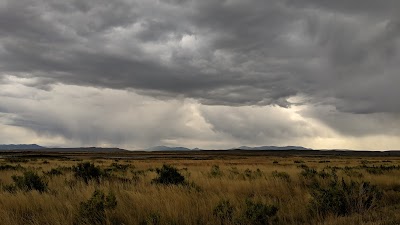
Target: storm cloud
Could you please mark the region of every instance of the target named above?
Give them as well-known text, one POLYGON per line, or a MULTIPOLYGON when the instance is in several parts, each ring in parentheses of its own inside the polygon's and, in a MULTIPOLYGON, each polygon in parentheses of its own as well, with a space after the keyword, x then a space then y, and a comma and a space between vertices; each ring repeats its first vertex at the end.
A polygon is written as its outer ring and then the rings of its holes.
POLYGON ((224 146, 230 143, 263 144, 274 143, 283 144, 322 137, 347 135, 356 138, 381 135, 392 138, 400 135, 397 125, 400 117, 400 105, 396 97, 400 97, 400 3, 394 0, 376 1, 257 0, 244 1, 234 0, 215 1, 207 0, 90 1, 64 0, 0 0, 0 83, 4 89, 0 92, 0 110, 3 114, 2 124, 25 128, 38 134, 64 138, 78 144, 93 144, 104 143, 119 144, 139 142, 141 146, 168 143, 172 140, 209 146, 224 146), (87 112, 75 101, 89 98, 91 103, 100 101, 86 92, 95 92, 104 97, 104 104, 87 112), (208 131, 188 127, 184 118, 192 118, 194 112, 208 131), (38 111, 44 101, 37 96, 49 98, 59 96, 48 103, 53 110, 38 111), (144 108, 129 108, 131 101, 152 102, 144 108), (69 95, 68 87, 82 93, 77 99, 69 95), (132 120, 133 113, 135 118, 148 116, 148 121, 132 120), (58 108, 67 106, 61 117, 58 108), (127 134, 141 129, 141 135, 127 134), (293 112, 302 120, 292 120, 293 112), (164 131, 155 129, 156 125, 165 127, 164 131), (109 124, 103 126, 104 118, 109 119, 109 124), (98 130, 98 134, 89 135, 91 130, 98 130), (111 102, 122 102, 116 108, 111 102), (288 110, 287 115, 278 110, 288 110), (215 140, 226 140, 216 144, 215 140))

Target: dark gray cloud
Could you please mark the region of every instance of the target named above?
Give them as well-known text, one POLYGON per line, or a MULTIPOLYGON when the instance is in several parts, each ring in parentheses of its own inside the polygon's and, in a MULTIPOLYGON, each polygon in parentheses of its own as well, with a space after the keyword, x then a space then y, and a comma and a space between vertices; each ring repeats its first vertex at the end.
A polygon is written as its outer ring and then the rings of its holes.
POLYGON ((303 95, 313 102, 332 105, 342 111, 358 113, 388 112, 399 113, 400 106, 393 96, 399 96, 398 82, 400 35, 399 1, 315 1, 311 0, 291 1, 255 1, 245 2, 233 0, 219 1, 113 1, 55 1, 51 0, 17 1, 3 1, 0 5, 0 73, 41 78, 47 82, 60 82, 79 85, 107 87, 119 89, 134 89, 142 93, 159 97, 173 97, 180 96, 198 99, 205 104, 240 105, 262 105, 277 104, 281 106, 291 105, 287 100, 290 96, 303 95))

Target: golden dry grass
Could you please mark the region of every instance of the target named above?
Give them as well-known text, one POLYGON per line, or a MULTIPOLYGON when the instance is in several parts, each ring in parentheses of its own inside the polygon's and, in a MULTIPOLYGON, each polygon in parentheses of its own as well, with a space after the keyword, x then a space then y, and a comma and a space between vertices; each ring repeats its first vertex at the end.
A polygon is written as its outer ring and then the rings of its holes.
MULTIPOLYGON (((351 224, 391 225, 400 224, 400 217, 397 213, 400 207, 400 170, 396 169, 379 174, 371 174, 361 167, 363 159, 354 157, 328 159, 316 157, 264 157, 221 158, 210 160, 184 160, 168 159, 118 160, 118 164, 131 165, 126 171, 114 171, 110 173, 115 177, 133 179, 134 175, 140 178, 136 181, 124 182, 115 178, 103 179, 100 183, 92 182, 88 184, 75 178, 72 171, 65 170, 61 176, 46 176, 45 173, 53 168, 74 166, 81 161, 55 159, 38 159, 26 162, 10 162, 5 159, 0 159, 0 165, 20 165, 28 170, 36 171, 48 181, 49 191, 42 193, 35 191, 19 191, 13 193, 0 189, 0 224, 8 225, 23 224, 74 224, 78 215, 80 203, 89 199, 95 190, 101 190, 107 193, 111 190, 115 194, 118 203, 116 209, 107 210, 107 224, 150 224, 154 223, 165 224, 221 224, 220 219, 213 215, 213 210, 221 200, 229 200, 234 208, 234 218, 240 217, 245 210, 247 199, 277 206, 278 212, 271 224, 321 224, 328 225, 351 224), (329 215, 321 217, 311 215, 308 207, 312 197, 300 174, 302 163, 319 171, 327 167, 358 167, 354 171, 363 175, 359 177, 340 168, 337 173, 339 177, 346 180, 367 181, 378 186, 384 192, 378 206, 364 213, 344 216, 329 215), (155 168, 159 168, 164 164, 174 165, 192 186, 158 185, 151 182, 156 176, 155 168), (284 172, 290 176, 290 182, 272 175, 273 171, 284 172), (210 172, 213 165, 218 165, 221 172, 220 176, 211 177, 210 172), (135 175, 138 171, 144 171, 143 174, 135 175)), ((400 158, 368 158, 364 164, 378 166, 382 165, 393 166, 400 166, 400 158)), ((23 170, 1 170, 0 175, 0 183, 2 187, 13 183, 11 175, 21 175, 23 170)), ((84 159, 104 169, 110 168, 112 163, 117 163, 112 159, 84 159)), ((233 220, 225 224, 235 224, 233 220)))

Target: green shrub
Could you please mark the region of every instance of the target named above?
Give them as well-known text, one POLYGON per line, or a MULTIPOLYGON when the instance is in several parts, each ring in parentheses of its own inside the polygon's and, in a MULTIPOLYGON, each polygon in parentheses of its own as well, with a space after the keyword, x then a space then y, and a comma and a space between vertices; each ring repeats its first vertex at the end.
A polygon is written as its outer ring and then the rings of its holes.
POLYGON ((87 185, 90 180, 94 180, 99 183, 100 182, 100 178, 105 175, 103 171, 99 168, 101 167, 96 166, 92 163, 86 162, 82 163, 77 164, 79 165, 73 167, 73 170, 75 178, 80 179, 82 179, 87 185))
POLYGON ((317 171, 315 169, 306 167, 306 169, 305 167, 301 173, 300 174, 305 178, 309 178, 307 179, 313 178, 317 175, 317 171))
POLYGON ((11 170, 24 170, 24 168, 19 164, 16 166, 11 165, 7 164, 3 165, 0 165, 0 171, 11 170))
POLYGON ((10 193, 15 193, 17 190, 16 186, 11 184, 7 185, 2 185, 2 189, 5 191, 6 191, 10 193))
POLYGON ((234 208, 229 201, 230 200, 221 200, 213 210, 213 215, 217 217, 220 221, 221 224, 229 223, 231 222, 233 218, 234 208))
POLYGON ((209 173, 210 176, 213 177, 222 177, 223 174, 218 165, 213 165, 211 168, 210 172, 209 173))
POLYGON ((23 174, 23 176, 17 176, 13 175, 12 178, 14 182, 15 188, 20 190, 27 191, 36 190, 40 192, 41 193, 46 191, 47 189, 47 182, 45 182, 37 173, 30 171, 28 171, 23 174))
POLYGON ((277 206, 264 204, 260 202, 256 202, 256 203, 248 199, 247 201, 246 199, 246 208, 244 214, 245 223, 247 224, 258 225, 267 225, 271 223, 278 210, 277 206))
POLYGON ((352 181, 347 184, 342 178, 342 182, 332 181, 328 187, 322 187, 319 185, 312 187, 311 194, 313 198, 310 203, 310 205, 312 212, 322 216, 329 214, 344 216, 354 213, 362 213, 376 206, 378 201, 382 198, 382 193, 376 186, 366 182, 362 182, 360 183, 352 181))
POLYGON ((158 177, 154 179, 153 178, 153 182, 158 184, 173 185, 185 184, 185 177, 181 175, 175 167, 168 165, 163 165, 162 168, 157 168, 156 171, 158 175, 158 177))
POLYGON ((106 210, 115 209, 117 205, 117 201, 115 195, 111 192, 106 196, 102 191, 96 190, 93 194, 90 199, 85 202, 81 202, 79 208, 77 220, 75 224, 84 224, 99 225, 106 224, 106 210))

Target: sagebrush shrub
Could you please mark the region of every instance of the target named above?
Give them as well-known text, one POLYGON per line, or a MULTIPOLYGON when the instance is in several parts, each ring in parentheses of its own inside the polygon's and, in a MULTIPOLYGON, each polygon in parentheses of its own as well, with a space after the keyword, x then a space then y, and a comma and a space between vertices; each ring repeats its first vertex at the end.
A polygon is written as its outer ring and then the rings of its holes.
POLYGON ((310 203, 310 208, 312 212, 323 216, 330 214, 343 216, 355 213, 362 213, 376 206, 382 196, 382 192, 374 185, 372 185, 368 182, 361 182, 361 183, 353 181, 347 183, 342 179, 341 183, 336 180, 332 181, 328 187, 321 187, 321 185, 316 185, 312 187, 311 194, 313 198, 310 203))
POLYGON ((78 213, 78 217, 76 223, 77 224, 84 224, 99 225, 106 224, 106 210, 115 209, 117 205, 117 201, 115 195, 111 192, 106 196, 102 191, 96 190, 93 194, 90 199, 85 202, 81 202, 78 213))
POLYGON ((213 210, 213 215, 217 217, 220 221, 221 224, 223 224, 226 222, 231 222, 233 218, 234 208, 231 204, 229 200, 221 200, 213 210))
POLYGON ((79 163, 78 165, 73 167, 73 170, 75 178, 82 179, 87 185, 90 180, 94 180, 99 183, 100 182, 100 178, 106 174, 99 168, 101 167, 96 166, 92 163, 88 162, 83 162, 85 163, 79 163))
POLYGON ((273 218, 276 214, 278 210, 277 206, 272 205, 268 205, 260 202, 254 202, 248 199, 246 201, 246 208, 244 213, 244 217, 247 224, 258 225, 267 225, 271 223, 273 218))
POLYGON ((308 179, 313 178, 317 175, 317 171, 315 169, 306 167, 307 168, 303 168, 303 171, 300 173, 303 177, 308 179))
POLYGON ((27 191, 36 190, 40 192, 41 193, 46 191, 48 187, 47 186, 47 182, 35 172, 31 171, 26 171, 28 172, 24 172, 23 176, 19 176, 13 175, 12 178, 13 179, 15 188, 20 190, 27 191))
POLYGON ((16 166, 11 165, 7 164, 3 165, 0 165, 0 171, 9 170, 24 170, 24 168, 19 164, 16 166))
POLYGON ((222 177, 223 174, 219 166, 217 165, 213 165, 211 168, 210 173, 209 173, 211 177, 222 177))
POLYGON ((177 169, 175 167, 168 165, 163 165, 162 168, 157 168, 156 171, 158 175, 158 177, 154 179, 153 180, 154 183, 169 185, 174 185, 185 184, 185 177, 179 173, 177 169))

